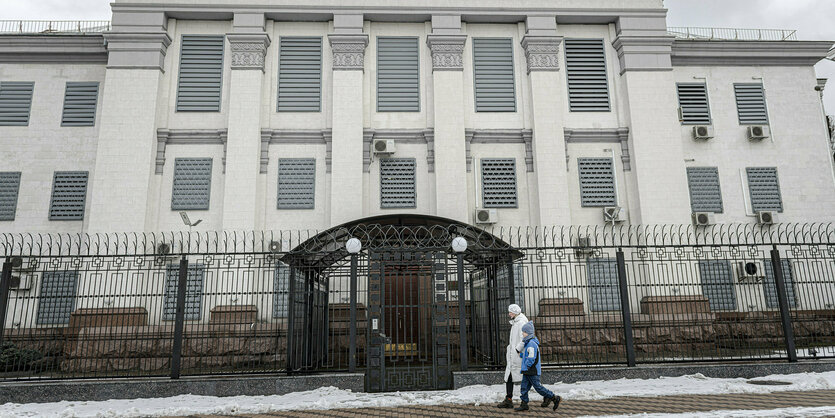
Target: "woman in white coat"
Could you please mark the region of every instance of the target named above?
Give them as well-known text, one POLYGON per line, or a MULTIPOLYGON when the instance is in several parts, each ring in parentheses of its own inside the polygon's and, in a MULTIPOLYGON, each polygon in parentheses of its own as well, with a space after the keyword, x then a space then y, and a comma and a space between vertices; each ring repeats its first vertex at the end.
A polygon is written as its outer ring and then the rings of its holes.
POLYGON ((506 348, 506 368, 504 378, 506 385, 506 396, 503 402, 497 405, 500 408, 513 408, 513 403, 512 401, 514 382, 521 382, 522 378, 521 370, 522 360, 519 354, 523 347, 522 327, 529 322, 526 316, 521 312, 521 308, 516 304, 511 304, 508 308, 508 313, 510 320, 511 328, 509 338, 509 342, 506 348))

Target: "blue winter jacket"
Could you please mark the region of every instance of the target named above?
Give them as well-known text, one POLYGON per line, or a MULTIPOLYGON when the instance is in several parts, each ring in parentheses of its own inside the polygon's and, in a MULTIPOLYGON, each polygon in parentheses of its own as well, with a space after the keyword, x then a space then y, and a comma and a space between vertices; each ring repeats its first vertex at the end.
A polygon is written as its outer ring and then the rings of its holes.
POLYGON ((539 346, 539 342, 535 335, 530 335, 523 339, 523 343, 525 344, 524 348, 520 355, 522 359, 522 364, 521 371, 523 375, 541 375, 541 363, 539 346))

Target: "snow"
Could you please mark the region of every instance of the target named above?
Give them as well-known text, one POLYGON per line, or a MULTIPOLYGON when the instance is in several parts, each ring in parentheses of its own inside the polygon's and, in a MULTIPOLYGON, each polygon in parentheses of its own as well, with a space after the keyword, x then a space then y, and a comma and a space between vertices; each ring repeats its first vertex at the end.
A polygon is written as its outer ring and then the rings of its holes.
MULTIPOLYGON (((340 408, 391 407, 412 405, 463 404, 499 403, 504 393, 504 385, 487 386, 477 385, 449 391, 405 392, 376 394, 360 393, 329 387, 285 395, 220 397, 185 395, 163 398, 96 401, 68 401, 34 404, 8 404, 0 405, 0 417, 102 417, 179 416, 198 414, 251 414, 304 409, 318 410, 340 408)), ((616 397, 644 397, 695 394, 768 393, 779 391, 800 391, 835 389, 835 372, 767 376, 756 380, 777 380, 791 383, 790 385, 776 386, 751 385, 744 378, 709 378, 699 374, 677 377, 666 377, 655 379, 622 379, 607 381, 590 381, 570 384, 560 383, 545 385, 565 399, 588 400, 616 397)), ((791 411, 768 415, 752 415, 757 416, 794 416, 791 411)), ((542 399, 537 394, 531 394, 533 403, 542 399)), ((804 413, 814 414, 816 410, 810 409, 804 413)), ((737 412, 743 415, 751 411, 737 412)))

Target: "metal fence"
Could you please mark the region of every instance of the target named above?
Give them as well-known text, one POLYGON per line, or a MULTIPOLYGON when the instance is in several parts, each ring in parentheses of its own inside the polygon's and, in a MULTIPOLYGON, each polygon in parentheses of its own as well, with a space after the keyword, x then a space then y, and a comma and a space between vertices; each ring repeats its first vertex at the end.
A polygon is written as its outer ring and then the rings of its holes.
POLYGON ((797 40, 796 30, 780 29, 733 28, 690 27, 668 27, 668 33, 682 39, 709 40, 736 40, 759 41, 793 41, 797 40))
POLYGON ((95 33, 109 31, 111 26, 110 21, 58 21, 36 20, 0 20, 0 34, 55 34, 78 33, 95 33))
POLYGON ((0 234, 0 251, 6 259, 0 284, 0 345, 0 380, 270 373, 336 372, 362 370, 382 383, 370 386, 371 391, 403 387, 446 388, 452 369, 504 369, 508 331, 507 304, 518 303, 536 327, 545 366, 568 366, 687 362, 815 359, 835 356, 835 226, 828 224, 781 225, 651 226, 481 229, 456 225, 425 227, 369 225, 325 231, 68 235, 0 234), (352 236, 362 243, 361 252, 350 254, 344 245, 352 236), (449 245, 459 235, 467 241, 466 251, 454 252, 449 245))

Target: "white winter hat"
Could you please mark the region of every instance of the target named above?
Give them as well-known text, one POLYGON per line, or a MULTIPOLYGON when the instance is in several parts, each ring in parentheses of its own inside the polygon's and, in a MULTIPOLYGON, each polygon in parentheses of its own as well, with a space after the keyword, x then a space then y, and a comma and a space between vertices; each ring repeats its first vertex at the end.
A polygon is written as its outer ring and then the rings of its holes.
POLYGON ((516 315, 521 314, 522 311, 520 306, 516 304, 510 304, 508 308, 508 312, 516 315))

